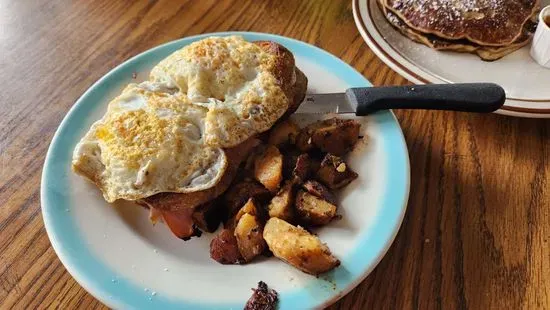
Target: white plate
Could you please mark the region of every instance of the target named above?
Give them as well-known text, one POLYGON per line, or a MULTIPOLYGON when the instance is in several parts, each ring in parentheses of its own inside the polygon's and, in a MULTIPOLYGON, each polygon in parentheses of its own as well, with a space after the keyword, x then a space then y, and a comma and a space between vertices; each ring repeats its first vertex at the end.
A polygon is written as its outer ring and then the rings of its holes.
POLYGON ((181 309, 241 309, 260 279, 280 293, 280 309, 306 309, 328 306, 347 293, 367 276, 385 254, 399 228, 407 204, 409 185, 409 170, 407 149, 399 125, 391 112, 385 111, 361 119, 363 134, 369 137, 368 144, 362 144, 349 158, 349 165, 358 172, 360 177, 344 190, 340 198, 340 209, 343 219, 319 230, 319 235, 329 246, 342 263, 340 267, 318 278, 305 274, 275 258, 261 259, 248 265, 222 265, 209 258, 209 244, 213 234, 207 234, 185 242, 173 236, 163 223, 154 226, 149 222, 147 211, 131 202, 112 205, 105 202, 97 188, 71 172, 70 165, 72 152, 76 144, 94 121, 101 117, 108 103, 131 80, 134 72, 144 78, 152 66, 177 49, 207 36, 238 34, 249 40, 272 40, 281 43, 294 53, 298 65, 309 78, 309 93, 344 91, 348 87, 369 86, 368 81, 351 67, 328 53, 306 43, 274 35, 251 33, 217 33, 186 38, 160 46, 137 56, 120 65, 95 83, 77 102, 62 122, 53 139, 45 163, 41 187, 42 209, 45 226, 55 251, 67 269, 84 288, 107 305, 114 308, 181 309))
MULTIPOLYGON (((389 66, 398 73, 412 82, 417 84, 436 83, 493 82, 500 85, 506 90, 507 100, 504 106, 497 113, 515 116, 539 118, 550 118, 550 70, 538 65, 529 55, 529 45, 499 60, 492 62, 482 61, 477 55, 461 53, 436 51, 424 45, 415 42, 404 36, 389 24, 379 9, 375 0, 353 0, 353 11, 356 24, 361 34, 371 49, 389 66)), ((541 0, 541 6, 550 5, 550 0, 541 0)))

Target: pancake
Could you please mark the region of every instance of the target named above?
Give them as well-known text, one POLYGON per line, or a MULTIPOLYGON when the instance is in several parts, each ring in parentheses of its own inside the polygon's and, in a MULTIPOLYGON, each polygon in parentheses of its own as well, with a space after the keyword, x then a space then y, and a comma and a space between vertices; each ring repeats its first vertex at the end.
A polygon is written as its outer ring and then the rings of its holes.
POLYGON ((384 6, 395 14, 408 26, 414 30, 426 34, 432 34, 444 39, 453 40, 465 39, 474 43, 485 46, 508 46, 515 43, 524 33, 524 26, 538 9, 539 5, 539 0, 426 0, 383 0, 384 6))
MULTIPOLYGON (((501 58, 528 44, 533 36, 536 23, 532 21, 528 21, 525 25, 521 36, 510 45, 501 47, 483 46, 469 41, 465 39, 455 40, 449 40, 438 37, 432 34, 423 34, 411 28, 394 13, 383 6, 382 0, 377 1, 381 10, 390 24, 404 35, 416 42, 421 43, 436 50, 475 53, 482 59, 488 61, 493 61, 501 58)), ((536 12, 533 16, 536 17, 536 12)))

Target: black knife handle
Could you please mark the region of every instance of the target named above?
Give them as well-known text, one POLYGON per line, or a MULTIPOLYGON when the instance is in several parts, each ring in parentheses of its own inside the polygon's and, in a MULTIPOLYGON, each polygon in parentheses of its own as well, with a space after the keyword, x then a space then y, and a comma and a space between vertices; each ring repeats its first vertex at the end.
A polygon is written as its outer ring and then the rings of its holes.
POLYGON ((504 89, 497 84, 489 83, 467 83, 463 84, 436 84, 390 87, 375 87, 353 88, 346 90, 346 95, 351 103, 357 102, 356 116, 363 116, 379 110, 388 109, 416 109, 443 110, 486 113, 496 111, 504 104, 506 97, 504 89))

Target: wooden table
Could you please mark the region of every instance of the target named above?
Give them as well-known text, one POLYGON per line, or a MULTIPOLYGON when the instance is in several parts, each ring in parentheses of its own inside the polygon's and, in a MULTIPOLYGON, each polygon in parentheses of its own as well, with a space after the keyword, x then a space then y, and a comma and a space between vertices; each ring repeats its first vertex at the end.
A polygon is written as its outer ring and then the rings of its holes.
MULTIPOLYGON (((57 258, 46 235, 40 211, 40 177, 45 154, 57 126, 78 97, 94 82, 111 69, 130 57, 160 44, 189 35, 218 31, 239 30, 276 33, 314 44, 338 56, 361 72, 375 85, 406 84, 405 80, 387 67, 371 52, 355 28, 350 1, 266 1, 164 1, 37 1, 0 1, 0 206, 0 308, 31 309, 41 307, 68 309, 104 307, 75 282, 57 258)), ((399 234, 385 258, 365 281, 332 308, 341 309, 550 309, 550 121, 513 118, 496 115, 476 115, 456 113, 397 111, 397 115, 405 133, 411 160, 411 191, 408 210, 399 234)))

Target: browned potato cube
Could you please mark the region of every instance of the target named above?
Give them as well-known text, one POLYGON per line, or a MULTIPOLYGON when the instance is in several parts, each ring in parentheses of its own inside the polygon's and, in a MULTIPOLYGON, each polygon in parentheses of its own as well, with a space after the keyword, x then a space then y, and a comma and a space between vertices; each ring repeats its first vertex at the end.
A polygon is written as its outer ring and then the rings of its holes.
POLYGON ((303 184, 303 188, 308 192, 311 194, 321 198, 331 203, 332 204, 336 205, 337 203, 335 195, 326 187, 320 183, 314 180, 308 180, 303 184))
POLYGON ((234 235, 233 231, 227 229, 223 229, 218 235, 213 238, 210 244, 210 252, 211 258, 217 261, 222 264, 239 264, 243 262, 243 259, 241 255, 238 247, 237 240, 234 235))
POLYGON ((277 124, 271 129, 268 141, 269 145, 274 145, 278 147, 282 145, 289 144, 294 144, 296 136, 297 136, 300 130, 299 126, 295 122, 290 119, 287 119, 277 124))
POLYGON ((358 177, 357 173, 352 170, 346 164, 341 158, 330 154, 327 154, 323 160, 319 169, 317 172, 317 179, 323 183, 327 186, 332 189, 336 189, 341 188, 347 185, 358 177))
POLYGON ((309 125, 301 130, 296 139, 296 144, 299 149, 304 152, 308 152, 315 148, 322 150, 320 151, 331 153, 340 156, 344 155, 349 152, 356 143, 359 137, 360 124, 356 120, 332 118, 325 120, 319 121, 309 125))
POLYGON ((312 137, 313 135, 313 130, 309 127, 311 126, 307 126, 300 131, 295 140, 296 147, 302 152, 308 152, 314 149, 316 147, 314 146, 312 137))
POLYGON ((302 181, 306 180, 310 173, 311 163, 310 159, 308 154, 302 154, 297 157, 297 159, 292 174, 295 179, 296 177, 299 182, 304 182, 302 181))
POLYGON ((238 212, 236 216, 236 219, 237 221, 245 214, 257 215, 257 208, 252 198, 247 201, 247 202, 238 212))
POLYGON ((258 210, 253 200, 253 198, 250 198, 238 212, 232 217, 227 221, 224 227, 227 229, 235 229, 236 226, 241 217, 245 214, 258 215, 258 210))
POLYGON ((251 180, 246 180, 233 185, 226 191, 224 197, 224 201, 226 209, 227 217, 231 217, 237 213, 250 198, 254 198, 257 202, 262 203, 268 202, 271 198, 272 194, 263 186, 255 181, 251 180))
POLYGON ((286 180, 292 178, 293 171, 295 167, 298 156, 301 154, 297 149, 290 148, 292 149, 282 149, 283 155, 283 178, 286 180))
POLYGON ((292 152, 288 152, 284 157, 283 168, 283 174, 285 179, 290 179, 294 180, 299 183, 305 181, 312 173, 312 169, 311 165, 312 161, 310 157, 307 153, 297 154, 292 152))
POLYGON ((270 145, 265 149, 263 153, 258 156, 255 161, 254 170, 254 174, 256 179, 261 183, 270 191, 273 193, 277 191, 282 180, 282 174, 283 158, 277 147, 270 145))
POLYGON ((281 219, 275 218, 270 218, 264 228, 263 236, 269 248, 275 256, 289 264, 309 274, 317 275, 328 271, 336 267, 340 264, 339 260, 333 256, 329 248, 317 237, 311 234, 299 226, 294 226, 281 219))
POLYGON ((294 202, 294 196, 293 183, 288 180, 278 193, 272 199, 268 206, 269 217, 276 217, 288 221, 293 221, 294 217, 294 210, 293 206, 294 202))
POLYGON ((265 250, 266 246, 263 236, 263 229, 256 216, 245 212, 239 219, 234 232, 240 253, 245 261, 248 262, 260 254, 265 250))
POLYGON ((337 208, 335 205, 323 199, 304 191, 300 190, 297 195, 296 200, 296 210, 301 220, 309 224, 318 226, 327 224, 335 217, 337 208))

